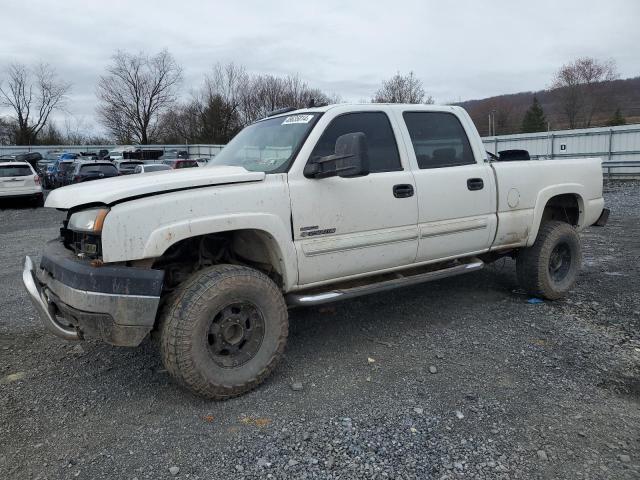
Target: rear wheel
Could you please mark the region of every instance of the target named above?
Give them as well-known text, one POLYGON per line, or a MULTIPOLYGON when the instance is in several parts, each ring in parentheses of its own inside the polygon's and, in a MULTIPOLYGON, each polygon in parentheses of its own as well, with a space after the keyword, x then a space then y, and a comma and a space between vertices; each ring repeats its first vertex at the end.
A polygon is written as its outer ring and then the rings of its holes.
POLYGON ((530 294, 552 300, 565 296, 575 283, 582 260, 580 239, 575 229, 567 223, 556 221, 542 223, 534 245, 519 252, 517 258, 517 274, 520 285, 530 294))
POLYGON ((45 195, 41 194, 37 196, 33 202, 34 207, 36 208, 43 207, 44 205, 44 196, 45 195))
POLYGON ((160 345, 163 361, 168 371, 177 382, 199 395, 214 399, 224 399, 240 395, 256 387, 272 372, 284 351, 288 333, 288 313, 282 294, 274 282, 261 272, 245 267, 233 265, 219 265, 197 272, 171 297, 164 311, 160 331, 161 338, 160 345))

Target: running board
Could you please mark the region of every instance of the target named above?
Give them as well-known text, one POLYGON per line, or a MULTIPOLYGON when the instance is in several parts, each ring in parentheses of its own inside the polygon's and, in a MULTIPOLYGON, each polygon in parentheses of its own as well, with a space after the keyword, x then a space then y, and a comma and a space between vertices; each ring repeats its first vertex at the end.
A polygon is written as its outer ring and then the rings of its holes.
POLYGON ((340 288, 333 288, 328 290, 322 291, 315 289, 305 292, 303 291, 286 294, 286 303, 291 306, 312 306, 356 297, 369 294, 445 278, 454 276, 479 270, 484 267, 485 263, 477 258, 473 258, 470 262, 436 270, 410 275, 403 275, 402 272, 394 272, 395 278, 375 282, 368 284, 350 287, 340 288))

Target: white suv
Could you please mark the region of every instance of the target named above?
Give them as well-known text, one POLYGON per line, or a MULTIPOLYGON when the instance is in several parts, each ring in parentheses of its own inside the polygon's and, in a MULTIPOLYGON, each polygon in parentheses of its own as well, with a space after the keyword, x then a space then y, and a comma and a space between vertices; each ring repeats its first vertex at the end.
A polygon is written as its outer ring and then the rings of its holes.
POLYGON ((38 206, 42 206, 44 202, 43 193, 40 177, 29 163, 21 162, 2 162, 0 165, 0 199, 18 197, 31 200, 38 206))

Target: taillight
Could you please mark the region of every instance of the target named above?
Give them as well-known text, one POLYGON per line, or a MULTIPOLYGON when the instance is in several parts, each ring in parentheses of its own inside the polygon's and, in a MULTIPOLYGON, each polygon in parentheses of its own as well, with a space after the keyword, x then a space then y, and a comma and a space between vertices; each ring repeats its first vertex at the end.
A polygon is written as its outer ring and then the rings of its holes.
POLYGON ((77 176, 74 176, 73 180, 74 182, 78 182, 80 180, 80 176, 79 175, 75 175, 77 176))
POLYGON ((34 182, 36 185, 40 185, 41 181, 39 176, 37 175, 35 175, 34 178, 34 182))

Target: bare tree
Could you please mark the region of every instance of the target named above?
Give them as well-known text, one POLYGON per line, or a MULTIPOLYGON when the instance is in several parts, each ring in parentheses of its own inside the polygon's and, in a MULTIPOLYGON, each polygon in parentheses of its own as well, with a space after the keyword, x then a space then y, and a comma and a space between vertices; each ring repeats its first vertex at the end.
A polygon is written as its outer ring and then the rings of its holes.
POLYGON ((105 127, 122 143, 136 142, 142 144, 147 144, 157 136, 159 116, 176 102, 176 90, 182 80, 182 69, 166 49, 151 57, 143 53, 133 54, 119 51, 112 57, 112 62, 107 68, 107 74, 100 77, 97 89, 97 95, 102 104, 98 108, 98 113, 105 127))
POLYGON ((257 75, 250 80, 244 104, 244 117, 245 123, 249 123, 265 116, 271 111, 286 107, 303 108, 313 105, 321 105, 340 102, 340 98, 335 95, 328 95, 316 88, 311 87, 297 75, 282 77, 278 77, 271 75, 257 75))
POLYGON ((0 145, 7 145, 11 144, 13 139, 14 133, 14 127, 11 123, 7 121, 0 117, 0 145))
POLYGON ((417 104, 421 103, 428 104, 433 104, 435 100, 430 96, 427 97, 421 81, 411 72, 407 75, 401 75, 399 72, 390 79, 383 82, 381 88, 377 91, 372 99, 372 103, 410 103, 417 104))
POLYGON ((560 99, 563 112, 567 117, 569 128, 576 128, 580 126, 587 127, 591 126, 594 113, 607 101, 605 89, 598 88, 604 82, 610 81, 619 78, 614 60, 602 61, 588 57, 582 57, 564 65, 556 72, 552 85, 560 99))
POLYGON ((216 64, 210 74, 206 76, 203 88, 194 94, 192 100, 162 116, 162 138, 172 142, 182 141, 226 143, 246 125, 266 116, 271 111, 285 107, 304 108, 313 103, 317 105, 340 102, 339 97, 327 95, 318 89, 312 88, 297 76, 278 77, 271 75, 249 75, 243 67, 231 63, 226 65, 216 64))
POLYGON ((9 66, 7 85, 0 84, 0 104, 13 110, 12 119, 16 126, 15 137, 16 144, 33 144, 39 134, 45 126, 54 110, 63 106, 67 94, 70 89, 70 83, 58 79, 55 70, 47 64, 41 63, 31 70, 22 64, 15 63, 9 66))
POLYGON ((205 78, 205 86, 201 103, 204 108, 199 112, 205 134, 219 143, 227 142, 245 125, 244 114, 244 107, 250 86, 250 78, 244 67, 231 63, 224 65, 216 63, 211 74, 205 78))

